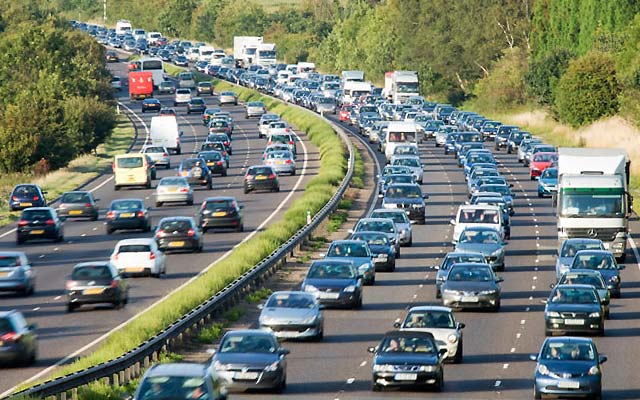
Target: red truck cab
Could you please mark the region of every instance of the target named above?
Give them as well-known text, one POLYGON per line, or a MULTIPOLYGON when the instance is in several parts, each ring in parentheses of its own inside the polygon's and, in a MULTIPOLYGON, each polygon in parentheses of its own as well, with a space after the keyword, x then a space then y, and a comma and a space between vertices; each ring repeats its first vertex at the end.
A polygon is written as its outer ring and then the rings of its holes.
POLYGON ((130 71, 129 74, 129 92, 131 100, 139 99, 143 99, 153 97, 153 77, 152 72, 146 71, 130 71))

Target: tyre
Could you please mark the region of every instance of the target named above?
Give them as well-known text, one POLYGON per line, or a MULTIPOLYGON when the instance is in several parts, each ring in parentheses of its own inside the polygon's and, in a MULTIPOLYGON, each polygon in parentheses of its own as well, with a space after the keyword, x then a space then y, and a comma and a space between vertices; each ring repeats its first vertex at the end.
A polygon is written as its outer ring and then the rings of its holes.
POLYGON ((193 199, 192 199, 188 201, 187 200, 187 205, 192 206, 193 204, 193 199))
POLYGON ((538 192, 538 198, 543 198, 544 197, 542 193, 538 192))
POLYGON ((549 331, 551 330, 545 329, 545 336, 548 337, 553 336, 553 332, 549 331))
POLYGON ((294 169, 293 171, 292 169, 291 176, 295 176, 296 174, 296 170, 294 169))
POLYGON ((534 393, 533 397, 535 400, 539 400, 542 399, 542 395, 541 394, 537 389, 534 383, 534 393))
POLYGON ((382 390, 382 386, 376 383, 373 383, 372 386, 372 391, 377 392, 381 392, 382 390))
POLYGON ((227 173, 226 168, 222 173, 221 175, 224 177, 228 176, 227 175, 227 173))
POLYGON ((57 237, 55 241, 58 242, 63 242, 64 240, 64 234, 60 233, 58 237, 57 237))
POLYGON ((113 233, 114 231, 114 229, 113 228, 107 227, 106 230, 106 234, 109 235, 113 233))
POLYGON ((72 303, 68 303, 66 309, 67 313, 72 313, 77 307, 77 305, 72 303))
POLYGON ((463 356, 463 344, 462 339, 459 343, 457 351, 455 356, 452 361, 453 363, 458 364, 462 362, 463 356))
POLYGON ((166 169, 168 170, 172 168, 171 167, 170 163, 168 163, 165 168, 166 169))
POLYGON ((114 185, 114 191, 119 191, 120 189, 120 187, 116 185, 114 185))
POLYGON ((240 224, 237 229, 237 232, 243 232, 244 230, 244 225, 242 224, 240 224))
POLYGON ((99 217, 99 216, 100 215, 96 214, 90 219, 93 221, 97 221, 99 217))
POLYGON ((148 180, 145 185, 146 189, 150 189, 151 187, 151 182, 152 181, 148 180))
POLYGON ((210 179, 207 185, 207 189, 209 190, 212 190, 212 182, 210 179))
POLYGON ((248 194, 250 191, 249 189, 245 187, 243 190, 244 194, 248 194))
POLYGON ((501 305, 499 300, 496 305, 490 310, 494 312, 499 312, 501 305))
POLYGON ((144 232, 150 232, 151 229, 151 225, 148 223, 144 226, 143 231, 144 232))
POLYGON ((24 243, 24 239, 22 239, 18 237, 16 240, 16 244, 20 245, 24 243))
POLYGON ((181 153, 181 148, 178 147, 175 153, 176 155, 180 155, 181 153))
POLYGON ((443 372, 440 377, 435 384, 433 389, 434 389, 435 392, 441 392, 444 388, 444 381, 443 372))

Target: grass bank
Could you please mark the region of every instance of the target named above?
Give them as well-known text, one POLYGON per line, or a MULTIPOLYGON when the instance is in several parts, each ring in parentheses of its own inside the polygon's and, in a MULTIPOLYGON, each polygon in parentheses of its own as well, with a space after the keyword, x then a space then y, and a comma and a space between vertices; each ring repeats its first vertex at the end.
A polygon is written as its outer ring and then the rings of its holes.
POLYGON ((290 205, 283 218, 238 247, 229 257, 214 264, 208 271, 185 287, 164 299, 149 310, 131 321, 128 325, 108 336, 93 353, 57 370, 49 379, 66 375, 111 360, 131 350, 155 335, 216 293, 271 253, 302 227, 306 224, 307 211, 314 215, 322 208, 333 195, 346 173, 348 157, 345 146, 330 126, 319 117, 307 112, 267 98, 254 91, 243 89, 237 89, 226 83, 217 83, 217 90, 234 89, 242 100, 263 100, 271 111, 279 114, 300 131, 304 131, 313 144, 319 148, 321 161, 318 174, 306 184, 304 193, 290 205))
MULTIPOLYGON (((110 166, 114 155, 126 152, 134 135, 134 128, 126 116, 120 115, 115 128, 111 135, 105 142, 97 148, 94 154, 86 154, 71 161, 67 167, 53 171, 43 176, 36 176, 31 173, 22 173, 4 174, 0 176, 0 198, 4 200, 8 198, 14 186, 21 183, 33 183, 38 185, 48 192, 46 196, 49 200, 55 199, 63 193, 74 189, 97 176, 110 166)), ((10 224, 19 218, 20 212, 10 212, 7 201, 1 201, 0 206, 0 226, 10 224)))

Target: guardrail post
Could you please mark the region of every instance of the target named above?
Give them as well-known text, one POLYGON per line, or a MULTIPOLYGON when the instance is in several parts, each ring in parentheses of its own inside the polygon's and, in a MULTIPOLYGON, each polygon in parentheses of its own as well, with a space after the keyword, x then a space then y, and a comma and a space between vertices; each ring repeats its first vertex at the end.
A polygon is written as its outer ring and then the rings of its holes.
POLYGON ((120 382, 119 378, 119 374, 118 373, 114 373, 113 375, 112 373, 112 377, 113 385, 115 386, 119 386, 120 382))
POLYGON ((124 383, 128 383, 131 379, 132 371, 133 367, 131 366, 129 367, 127 367, 124 372, 124 383))
POLYGON ((140 362, 136 362, 134 366, 134 378, 138 378, 140 375, 141 370, 140 367, 140 362))
POLYGON ((149 356, 146 356, 143 361, 144 369, 148 369, 150 364, 149 356))
POLYGON ((61 394, 60 392, 60 400, 67 400, 67 394, 66 392, 62 392, 61 394))
POLYGON ((126 383, 125 378, 125 371, 119 371, 118 376, 119 374, 119 380, 121 384, 122 384, 126 383))
POLYGON ((71 396, 72 400, 78 400, 78 388, 73 388, 71 391, 71 396))
POLYGON ((155 350, 152 354, 152 362, 156 363, 157 361, 158 363, 158 352, 156 351, 155 350))

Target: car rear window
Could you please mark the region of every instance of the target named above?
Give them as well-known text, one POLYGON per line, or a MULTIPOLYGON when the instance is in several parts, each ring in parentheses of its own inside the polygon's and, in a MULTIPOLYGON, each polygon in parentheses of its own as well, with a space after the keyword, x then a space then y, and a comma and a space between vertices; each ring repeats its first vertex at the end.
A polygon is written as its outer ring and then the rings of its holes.
POLYGON ((185 232, 192 228, 190 223, 188 221, 180 220, 176 220, 172 221, 164 221, 160 227, 160 230, 166 232, 175 232, 173 231, 181 232, 185 232))
POLYGON ((199 156, 201 158, 208 161, 217 161, 222 159, 222 155, 218 152, 206 152, 204 153, 200 153, 199 156))
POLYGON ((273 172, 271 168, 265 167, 253 167, 255 168, 250 168, 247 173, 247 174, 252 175, 269 175, 273 172))
POLYGON ((163 153, 165 152, 164 148, 160 147, 147 147, 144 152, 147 153, 163 153))
POLYGON ((20 257, 16 256, 0 256, 0 268, 2 268, 15 267, 19 265, 20 261, 20 257))
POLYGON ((290 141, 292 141, 289 135, 278 135, 276 134, 271 136, 271 142, 274 142, 287 143, 290 141))
POLYGON ((92 265, 88 266, 84 266, 75 268, 72 273, 71 278, 74 280, 82 280, 103 279, 107 279, 112 277, 110 269, 104 265, 92 265))
POLYGON ((138 210, 142 209, 142 203, 138 201, 118 201, 112 203, 111 208, 112 210, 123 211, 138 210))
POLYGON ((0 318, 0 336, 7 333, 15 331, 14 330, 14 328, 9 318, 0 318))
POLYGON ((143 158, 141 157, 124 157, 122 158, 118 158, 117 161, 117 167, 120 168, 139 168, 143 166, 143 158))
POLYGON ((37 194, 37 189, 33 186, 19 186, 15 188, 14 193, 14 194, 19 195, 32 195, 37 194))
POLYGON ((125 253, 132 252, 130 253, 146 252, 150 252, 152 248, 148 245, 140 244, 132 244, 130 245, 121 245, 117 250, 121 253, 125 253))
POLYGON ((62 196, 61 201, 63 203, 85 203, 90 201, 90 198, 88 194, 84 193, 66 193, 62 196))
POLYGON ((46 220, 52 218, 51 214, 49 210, 25 210, 22 214, 21 219, 26 220, 46 220))
POLYGON ((206 202, 205 207, 206 210, 214 211, 217 210, 224 210, 226 209, 233 208, 235 202, 232 200, 212 200, 206 202))
POLYGON ((178 177, 164 177, 166 178, 162 178, 158 185, 168 186, 172 185, 176 185, 187 186, 188 184, 185 180, 184 178, 178 177))

